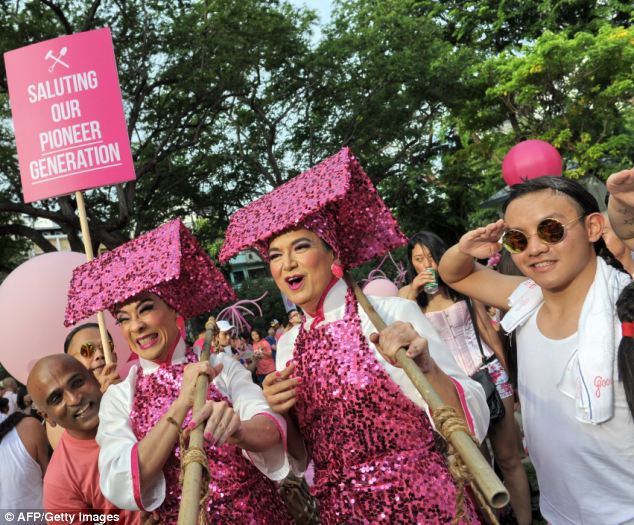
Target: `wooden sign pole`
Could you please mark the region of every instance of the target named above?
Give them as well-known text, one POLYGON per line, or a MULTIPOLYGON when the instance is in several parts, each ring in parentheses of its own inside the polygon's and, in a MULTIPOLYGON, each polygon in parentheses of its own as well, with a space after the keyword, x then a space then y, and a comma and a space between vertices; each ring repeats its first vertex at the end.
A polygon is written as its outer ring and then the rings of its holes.
MULTIPOLYGON (((89 262, 94 259, 92 245, 83 195, 81 191, 76 191, 75 194, 78 209, 83 241, 87 260, 89 262)), ((101 342, 106 365, 113 363, 113 358, 106 326, 104 314, 100 310, 97 315, 101 342)))

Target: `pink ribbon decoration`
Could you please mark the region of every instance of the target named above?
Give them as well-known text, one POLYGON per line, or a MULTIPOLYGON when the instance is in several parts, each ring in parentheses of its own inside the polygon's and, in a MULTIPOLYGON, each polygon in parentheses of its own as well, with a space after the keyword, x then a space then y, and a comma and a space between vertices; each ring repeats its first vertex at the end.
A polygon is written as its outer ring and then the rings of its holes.
POLYGON ((366 284, 375 279, 381 279, 390 280, 382 269, 383 266, 388 258, 396 269, 397 275, 395 280, 393 281, 397 288, 401 288, 407 280, 407 271, 401 262, 396 262, 390 252, 383 257, 383 258, 376 268, 369 272, 368 277, 361 282, 366 284))
POLYGON ((234 326, 238 331, 238 332, 251 331, 251 326, 245 318, 246 315, 256 316, 254 312, 247 306, 254 307, 259 314, 259 318, 263 316, 263 312, 258 302, 262 300, 269 292, 265 292, 263 295, 256 299, 250 300, 246 299, 238 301, 222 310, 216 317, 219 320, 224 319, 234 326))

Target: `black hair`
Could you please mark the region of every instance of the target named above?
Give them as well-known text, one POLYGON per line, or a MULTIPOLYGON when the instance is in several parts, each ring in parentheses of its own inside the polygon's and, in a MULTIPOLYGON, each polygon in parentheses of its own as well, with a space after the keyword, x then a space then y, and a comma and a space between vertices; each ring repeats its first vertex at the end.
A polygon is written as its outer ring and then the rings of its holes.
POLYGON ((0 443, 6 435, 22 421, 26 417, 30 417, 24 413, 17 411, 19 412, 15 412, 6 418, 0 425, 0 443))
MULTIPOLYGON (((617 364, 619 376, 624 388, 628 406, 633 417, 634 417, 634 337, 623 335, 618 348, 617 359, 617 364)), ((621 323, 630 323, 634 322, 634 281, 623 289, 616 303, 618 317, 621 323)))
POLYGON ((28 393, 25 387, 24 386, 20 386, 19 385, 17 394, 16 403, 17 405, 20 410, 24 410, 26 407, 24 400, 24 398, 27 394, 28 393))
POLYGON ((496 270, 503 275, 524 276, 524 274, 518 269, 513 260, 510 253, 507 250, 503 249, 500 253, 500 260, 496 266, 496 270))
POLYGON ((9 409, 9 399, 2 397, 0 397, 0 413, 4 413, 6 408, 7 413, 9 409))
MULTIPOLYGON (((69 346, 72 340, 77 333, 85 329, 94 328, 99 329, 99 324, 90 322, 92 323, 85 323, 77 326, 67 334, 64 344, 63 349, 64 349, 64 353, 68 353, 69 346)), ((108 337, 112 340, 111 334, 107 330, 108 337)))
MULTIPOLYGON (((435 233, 428 231, 420 231, 412 236, 408 241, 407 250, 407 259, 406 264, 407 268, 408 282, 410 285, 417 274, 412 263, 412 253, 415 247, 419 245, 426 247, 437 265, 448 248, 447 244, 435 233)), ((455 302, 466 299, 465 296, 457 292, 448 286, 437 273, 436 277, 439 285, 450 297, 455 302)), ((422 309, 426 308, 429 302, 429 298, 421 287, 416 300, 418 304, 422 309)))

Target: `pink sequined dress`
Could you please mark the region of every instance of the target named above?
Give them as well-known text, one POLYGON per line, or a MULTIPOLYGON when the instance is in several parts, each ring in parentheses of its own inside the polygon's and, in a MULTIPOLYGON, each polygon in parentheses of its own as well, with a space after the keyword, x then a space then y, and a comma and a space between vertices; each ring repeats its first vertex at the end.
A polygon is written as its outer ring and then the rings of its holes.
MULTIPOLYGON (((302 329, 297 337, 293 356, 301 382, 297 392, 296 413, 301 433, 312 450, 315 467, 315 484, 313 491, 319 502, 322 524, 450 524, 455 514, 456 487, 442 456, 436 449, 431 425, 425 413, 409 399, 390 378, 374 355, 363 332, 352 289, 347 291, 345 316, 340 320, 322 324, 307 331, 302 329)), ((470 501, 466 507, 472 523, 479 523, 470 501)))
MULTIPOLYGON (((208 524, 241 524, 283 525, 292 523, 283 501, 277 492, 274 484, 243 456, 240 448, 234 445, 226 444, 218 447, 206 444, 205 451, 209 460, 211 479, 209 485, 211 496, 208 506, 208 524)), ((132 411, 130 415, 133 430, 139 441, 150 431, 180 392, 183 372, 186 363, 160 367, 155 373, 144 375, 140 366, 137 372, 136 388, 132 411)), ((180 467, 180 449, 177 444, 163 469, 167 489, 164 502, 157 510, 161 518, 161 523, 177 523, 181 494, 179 481, 180 467)), ((209 388, 208 399, 231 402, 212 383, 209 388)), ((188 362, 197 361, 192 351, 187 351, 188 362)), ((186 418, 185 423, 191 418, 191 412, 186 418)))

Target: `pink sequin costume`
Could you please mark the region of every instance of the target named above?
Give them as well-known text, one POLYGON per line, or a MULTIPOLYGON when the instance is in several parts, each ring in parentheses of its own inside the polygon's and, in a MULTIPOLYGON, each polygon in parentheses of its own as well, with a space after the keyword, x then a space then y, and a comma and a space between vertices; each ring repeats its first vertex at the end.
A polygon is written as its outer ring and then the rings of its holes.
MULTIPOLYGON (((331 313, 322 306, 346 284, 339 280, 325 291, 309 331, 295 327, 280 338, 276 357, 278 371, 291 356, 297 363, 297 374, 302 379, 296 390, 300 431, 312 448, 316 466, 316 494, 319 499, 322 524, 418 523, 423 524, 451 523, 455 506, 455 486, 440 454, 434 450, 432 430, 424 411, 413 399, 420 396, 402 370, 380 361, 368 344, 368 335, 352 295, 341 298, 341 316, 324 322, 331 313)), ((312 231, 328 244, 346 269, 353 268, 407 242, 394 218, 350 150, 344 149, 234 214, 220 256, 223 262, 247 247, 255 247, 267 259, 269 242, 283 232, 305 228, 312 231)), ((485 436, 488 413, 481 389, 465 376, 447 352, 436 347, 441 343, 435 334, 429 334, 433 342, 429 350, 454 382, 470 427, 480 437, 485 436), (474 403, 474 412, 468 409, 468 402, 474 403)), ((391 304, 398 315, 388 320, 411 320, 424 330, 433 330, 416 305, 397 298, 390 298, 398 302, 391 304)), ((297 473, 306 467, 292 457, 297 473)))
MULTIPOLYGON (((72 324, 96 311, 115 308, 142 292, 152 292, 186 318, 210 311, 236 297, 221 273, 180 220, 174 220, 75 269, 69 293, 65 324, 72 324)), ((166 352, 161 363, 139 358, 138 370, 135 366, 123 381, 110 387, 102 397, 96 440, 100 447, 99 458, 100 486, 105 496, 120 508, 154 510, 160 507, 161 522, 176 524, 180 499, 178 444, 160 473, 141 483, 139 443, 156 424, 180 393, 184 366, 195 357, 179 338, 166 352)), ((291 520, 273 485, 262 473, 277 481, 283 479, 289 471, 284 449, 285 425, 283 418, 272 413, 259 388, 253 384, 250 374, 238 362, 223 354, 214 356, 214 364, 222 364, 223 368, 209 387, 209 399, 226 399, 243 422, 258 416, 270 417, 276 423, 283 441, 264 451, 246 453, 249 459, 234 445, 205 446, 211 468, 211 501, 208 509, 211 523, 260 524, 290 524, 291 520)))
POLYGON ((397 223, 358 161, 349 148, 343 149, 238 211, 232 216, 219 257, 223 263, 241 251, 251 247, 256 248, 264 259, 268 261, 268 242, 274 236, 288 230, 304 227, 314 232, 332 247, 345 268, 351 268, 384 254, 388 251, 407 243, 407 239, 400 231, 397 223))
MULTIPOLYGON (((209 485, 211 496, 207 509, 209 524, 246 524, 279 525, 292 523, 285 506, 273 483, 258 471, 243 455, 239 447, 227 444, 218 447, 206 443, 205 452, 209 460, 211 479, 209 485)), ((130 418, 134 432, 139 442, 150 431, 180 392, 183 372, 186 363, 162 366, 154 373, 144 375, 141 366, 137 372, 135 398, 130 418)), ((180 469, 180 449, 177 444, 163 469, 167 491, 164 503, 158 509, 162 523, 177 523, 181 494, 179 481, 180 469)), ((212 382, 209 387, 207 399, 232 403, 212 382)), ((197 360, 192 351, 188 351, 186 361, 193 362, 197 360)), ((185 426, 191 418, 191 412, 184 421, 185 426)))
MULTIPOLYGON (((374 356, 362 331, 353 292, 349 289, 346 299, 346 313, 342 320, 320 325, 308 331, 300 330, 295 345, 296 376, 302 377, 295 408, 301 432, 312 450, 315 464, 315 494, 319 501, 321 518, 324 524, 347 523, 361 524, 388 523, 449 524, 454 517, 456 487, 442 456, 435 448, 432 428, 424 412, 406 397, 390 378, 374 356)), ((473 507, 469 504, 468 513, 474 517, 473 507)))

